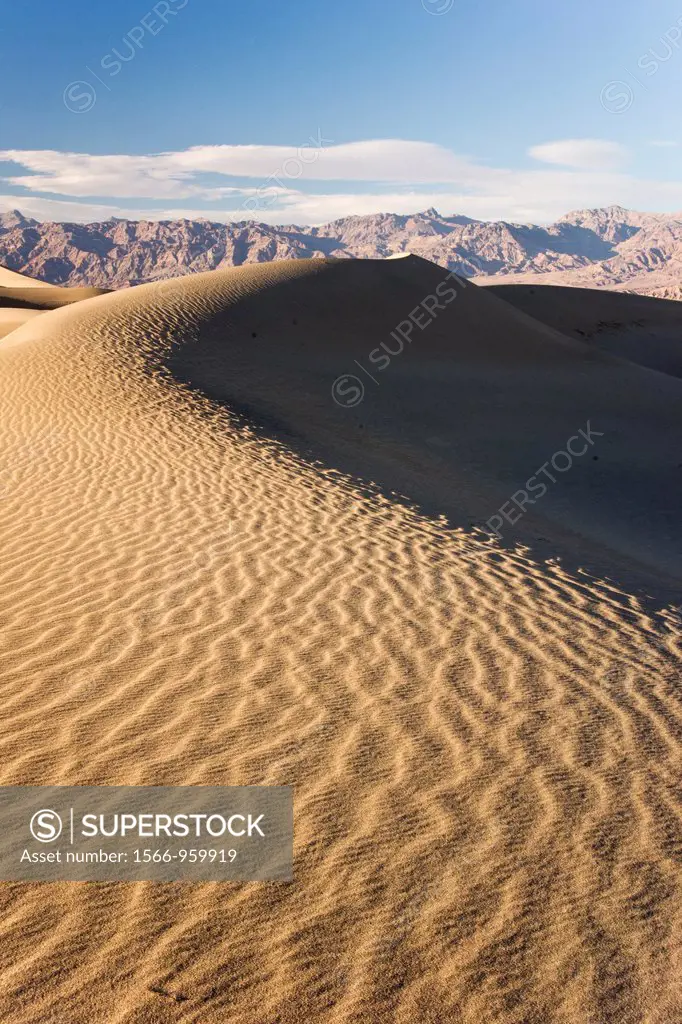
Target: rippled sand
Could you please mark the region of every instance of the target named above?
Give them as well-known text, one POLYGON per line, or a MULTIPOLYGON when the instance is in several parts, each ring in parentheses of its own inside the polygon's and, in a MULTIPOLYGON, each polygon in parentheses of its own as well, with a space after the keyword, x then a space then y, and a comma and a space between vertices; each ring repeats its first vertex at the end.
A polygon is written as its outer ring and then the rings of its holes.
POLYGON ((357 410, 338 409, 329 394, 332 381, 361 358, 382 316, 388 331, 416 304, 431 271, 405 260, 348 270, 330 260, 214 273, 98 298, 41 316, 0 342, 0 780, 1 784, 294 784, 296 881, 292 884, 1 884, 2 1019, 14 1024, 177 1021, 291 1024, 299 1021, 503 1024, 669 1024, 682 1018, 682 845, 680 619, 672 595, 680 580, 668 463, 679 435, 679 381, 590 354, 510 309, 493 297, 469 296, 435 325, 357 410), (527 534, 494 545, 477 528, 510 491, 505 465, 515 480, 566 437, 559 400, 531 402, 540 374, 546 391, 566 380, 566 422, 581 426, 585 393, 605 396, 592 416, 650 418, 600 450, 613 469, 610 499, 599 462, 575 470, 574 482, 528 517, 527 534), (494 393, 504 379, 526 398, 515 425, 494 400, 466 436, 458 419, 472 399, 463 390, 438 414, 438 379, 455 388, 441 350, 458 326, 487 359, 494 393), (501 466, 471 466, 469 445, 482 452, 483 422, 501 466), (366 274, 367 307, 354 307, 347 286, 366 274), (497 366, 485 345, 507 323, 497 366), (533 530, 556 555, 550 562, 536 556, 533 530), (329 342, 313 328, 329 302, 329 342), (647 497, 638 483, 640 471, 659 483, 647 497), (546 438, 526 425, 545 415, 546 438), (528 429, 527 452, 517 453, 519 432, 528 429), (596 576, 591 563, 613 568, 596 576))

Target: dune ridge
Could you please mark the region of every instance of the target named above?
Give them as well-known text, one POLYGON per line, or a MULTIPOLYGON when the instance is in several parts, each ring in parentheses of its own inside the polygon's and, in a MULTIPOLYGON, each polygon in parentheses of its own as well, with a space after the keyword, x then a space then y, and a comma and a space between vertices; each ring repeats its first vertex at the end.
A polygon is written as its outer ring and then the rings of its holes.
MULTIPOLYGON (((642 471, 667 477, 680 383, 556 334, 496 298, 465 290, 409 351, 402 352, 358 409, 338 409, 330 396, 331 382, 376 345, 443 273, 409 259, 340 269, 333 261, 300 262, 204 275, 94 298, 40 317, 0 342, 0 648, 2 784, 294 784, 296 881, 293 885, 1 885, 3 1014, 17 1024, 49 1020, 273 1022, 608 1022, 666 1024, 680 1017, 682 810, 679 609, 667 599, 678 570, 667 534, 640 554, 641 579, 663 581, 650 607, 624 581, 625 550, 648 535, 641 521, 604 545, 612 577, 598 578, 557 559, 544 563, 524 542, 498 546, 472 527, 507 484, 541 452, 613 382, 598 408, 615 419, 618 394, 642 420, 637 450, 628 431, 609 448, 616 476, 634 464, 620 494, 592 513, 606 521, 626 493, 640 516, 657 504, 636 493, 642 471), (510 426, 503 381, 528 405, 510 426), (484 378, 494 399, 477 415, 484 378), (557 409, 559 376, 571 394, 557 409), (549 437, 535 438, 531 427, 542 421, 549 437), (517 463, 512 449, 531 432, 517 463)), ((602 542, 580 516, 600 488, 593 473, 537 513, 554 548, 588 554, 602 542)))

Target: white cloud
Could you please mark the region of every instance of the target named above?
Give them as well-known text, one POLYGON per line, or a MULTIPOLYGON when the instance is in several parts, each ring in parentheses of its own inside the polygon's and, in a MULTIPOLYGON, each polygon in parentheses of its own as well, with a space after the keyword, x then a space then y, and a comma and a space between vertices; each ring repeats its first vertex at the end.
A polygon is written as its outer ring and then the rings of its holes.
POLYGON ((234 178, 254 179, 278 187, 316 180, 446 183, 472 176, 476 165, 435 144, 397 140, 364 141, 335 146, 318 133, 300 147, 272 146, 200 146, 181 151, 142 156, 81 154, 55 151, 0 150, 0 161, 16 163, 32 173, 5 177, 5 181, 13 186, 61 195, 164 198, 198 196, 210 199, 220 197, 213 188, 200 186, 195 179, 199 174, 211 174, 234 178))
POLYGON ((401 181, 436 182, 454 181, 472 166, 471 162, 436 144, 402 140, 372 140, 336 145, 318 133, 301 147, 265 146, 198 146, 172 155, 175 165, 179 167, 234 176, 265 178, 276 175, 285 180, 401 181))
POLYGON ((570 139, 555 141, 533 146, 528 151, 529 155, 543 162, 584 170, 612 170, 623 166, 629 158, 629 152, 627 148, 618 143, 606 140, 592 139, 570 139))
MULTIPOLYGON (((6 177, 5 195, 0 196, 0 209, 18 208, 37 219, 86 221, 121 217, 143 219, 205 218, 218 221, 254 219, 272 224, 320 224, 342 216, 381 212, 412 213, 434 206, 445 214, 463 214, 482 219, 501 219, 518 222, 550 222, 569 210, 613 204, 648 210, 682 209, 682 182, 638 179, 613 168, 538 167, 513 170, 485 165, 428 143, 381 139, 329 147, 324 139, 322 149, 261 146, 210 146, 152 155, 99 155, 13 150, 0 151, 0 161, 11 161, 30 172, 6 177), (334 183, 322 191, 312 181, 334 183)), ((595 162, 598 145, 623 149, 614 143, 582 140, 589 147, 578 152, 575 142, 547 144, 532 148, 552 164, 558 156, 556 147, 569 146, 562 153, 562 160, 595 162)))

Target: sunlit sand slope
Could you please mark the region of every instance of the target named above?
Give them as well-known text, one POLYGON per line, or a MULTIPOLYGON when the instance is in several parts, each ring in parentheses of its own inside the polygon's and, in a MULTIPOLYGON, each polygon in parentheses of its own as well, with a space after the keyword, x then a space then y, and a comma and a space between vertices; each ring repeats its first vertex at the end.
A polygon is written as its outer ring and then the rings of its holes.
POLYGON ((26 287, 51 289, 52 286, 46 283, 15 271, 12 271, 5 267, 0 266, 0 288, 26 288, 26 287))
POLYGON ((0 305, 0 337, 2 337, 31 320, 43 314, 43 310, 23 308, 2 308, 0 305))
POLYGON ((0 339, 44 312, 106 293, 102 289, 90 288, 64 288, 50 285, 46 283, 0 267, 0 339))
POLYGON ((0 946, 2 1019, 16 1024, 96 1022, 373 1022, 666 1024, 682 1018, 682 855, 680 619, 663 597, 678 578, 669 502, 680 382, 587 350, 470 286, 377 377, 355 409, 339 408, 329 392, 336 377, 357 368, 444 274, 420 261, 302 262, 202 275, 97 298, 37 318, 0 342, 0 759, 2 784, 294 784, 296 880, 292 885, 2 884, 0 946), (547 540, 570 557, 544 565, 525 547, 498 547, 470 528, 514 479, 520 484, 591 416, 602 437, 601 458, 534 512, 547 540), (649 603, 641 604, 624 580, 631 561, 651 584, 649 603), (610 582, 577 570, 582 549, 612 566, 610 582), (389 494, 400 486, 412 505, 389 494))
POLYGON ((0 307, 7 307, 21 309, 49 310, 58 308, 107 293, 103 290, 94 288, 68 288, 43 284, 42 282, 35 281, 25 285, 0 287, 0 307))

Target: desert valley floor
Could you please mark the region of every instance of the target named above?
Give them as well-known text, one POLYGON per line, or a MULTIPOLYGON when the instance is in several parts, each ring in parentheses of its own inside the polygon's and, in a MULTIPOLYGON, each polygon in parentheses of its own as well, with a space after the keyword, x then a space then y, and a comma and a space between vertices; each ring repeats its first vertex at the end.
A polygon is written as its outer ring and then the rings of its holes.
POLYGON ((7 332, 0 342, 0 782, 4 784, 292 784, 295 788, 295 882, 288 884, 0 884, 1 1019, 17 1024, 194 1022, 376 1024, 671 1024, 682 1019, 682 701, 681 678, 682 306, 626 295, 581 292, 561 297, 560 320, 551 322, 547 297, 459 283, 457 298, 380 373, 355 408, 341 408, 330 395, 335 378, 371 366, 367 357, 446 276, 446 271, 413 256, 402 260, 304 260, 217 271, 100 295, 37 295, 44 287, 9 275, 0 280, 7 332), (498 543, 482 527, 509 496, 589 421, 599 440, 498 543), (625 360, 600 340, 605 324, 631 317, 625 360))

